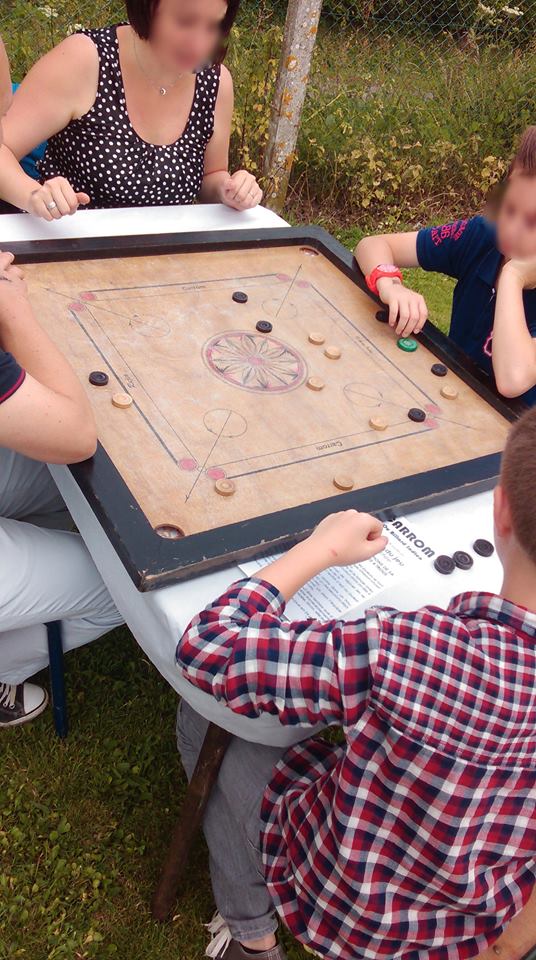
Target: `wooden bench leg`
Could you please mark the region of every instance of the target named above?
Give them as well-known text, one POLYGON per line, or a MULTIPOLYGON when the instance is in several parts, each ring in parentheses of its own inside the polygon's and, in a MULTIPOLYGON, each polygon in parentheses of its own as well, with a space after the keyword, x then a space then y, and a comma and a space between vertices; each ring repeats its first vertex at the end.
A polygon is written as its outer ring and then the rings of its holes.
POLYGON ((153 899, 151 911, 154 919, 163 922, 168 918, 177 899, 179 886, 195 836, 201 825, 204 813, 232 735, 212 722, 208 728, 198 760, 183 803, 179 819, 174 828, 165 861, 153 899))

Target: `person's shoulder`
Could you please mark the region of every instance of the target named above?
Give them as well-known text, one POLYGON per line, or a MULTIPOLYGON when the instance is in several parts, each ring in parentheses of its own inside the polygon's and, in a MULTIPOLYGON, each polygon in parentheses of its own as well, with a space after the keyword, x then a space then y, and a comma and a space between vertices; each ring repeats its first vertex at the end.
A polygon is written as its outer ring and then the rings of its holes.
POLYGON ((220 89, 223 85, 223 89, 227 89, 232 91, 233 87, 233 83, 232 76, 230 71, 225 64, 219 64, 220 89))
POLYGON ((85 71, 94 68, 98 60, 98 55, 94 37, 92 35, 97 31, 85 31, 72 34, 60 42, 47 56, 48 61, 54 60, 64 70, 70 69, 78 76, 85 71))
POLYGON ((392 655, 403 656, 410 659, 423 657, 417 653, 420 646, 426 655, 431 654, 433 648, 451 644, 455 638, 465 636, 470 628, 467 620, 459 606, 453 601, 445 608, 433 605, 427 605, 414 610, 402 611, 384 607, 373 607, 367 613, 367 628, 375 624, 380 642, 392 655))
POLYGON ((218 109, 222 108, 230 111, 233 109, 234 95, 233 82, 231 74, 227 67, 222 64, 217 64, 207 69, 212 71, 215 79, 216 97, 216 102, 218 109))
POLYGON ((483 215, 478 215, 467 220, 467 224, 466 229, 473 240, 485 247, 490 249, 496 247, 496 225, 483 215))
POLYGON ((446 242, 457 244, 463 240, 465 244, 468 241, 482 240, 486 236, 488 227, 487 221, 481 216, 475 216, 456 219, 442 225, 429 228, 430 236, 432 241, 435 246, 440 246, 446 242))

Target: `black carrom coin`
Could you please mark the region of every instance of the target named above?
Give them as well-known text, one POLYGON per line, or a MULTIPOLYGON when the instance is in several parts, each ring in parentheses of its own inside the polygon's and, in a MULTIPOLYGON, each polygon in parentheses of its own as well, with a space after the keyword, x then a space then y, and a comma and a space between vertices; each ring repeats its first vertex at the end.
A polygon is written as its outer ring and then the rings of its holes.
POLYGON ((261 333, 267 334, 271 332, 273 328, 271 322, 263 320, 259 320, 256 325, 256 330, 261 333))
POLYGON ((448 369, 446 365, 441 363, 436 363, 432 365, 431 370, 432 374, 438 377, 444 377, 448 374, 448 369))
POLYGON ((412 421, 418 423, 424 422, 426 418, 426 413, 422 409, 416 408, 411 408, 408 412, 408 418, 412 421))
POLYGON ((484 539, 478 539, 473 543, 473 548, 476 554, 482 557, 490 557, 494 552, 494 546, 488 541, 484 539))
POLYGON ((434 566, 436 571, 444 575, 448 575, 453 573, 455 569, 455 563, 453 559, 449 556, 445 555, 439 555, 434 562, 434 566))
POLYGON ((461 551, 456 551, 453 555, 453 559, 456 566, 457 567, 462 570, 469 570, 473 565, 473 560, 471 556, 467 552, 459 550, 461 551))
POLYGON ((109 381, 109 377, 105 372, 101 371, 92 371, 89 375, 89 381, 92 385, 97 386, 103 386, 107 385, 109 381))
POLYGON ((376 312, 376 320, 383 323, 387 323, 389 319, 389 315, 388 311, 384 310, 380 310, 376 312))
POLYGON ((241 291, 235 291, 232 295, 232 299, 234 302, 243 304, 248 302, 248 295, 241 291))

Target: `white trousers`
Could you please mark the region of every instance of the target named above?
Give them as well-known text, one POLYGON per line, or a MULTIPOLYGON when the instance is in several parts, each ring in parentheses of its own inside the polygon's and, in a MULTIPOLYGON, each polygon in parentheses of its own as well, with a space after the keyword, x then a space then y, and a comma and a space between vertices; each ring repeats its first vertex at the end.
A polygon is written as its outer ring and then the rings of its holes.
POLYGON ((0 447, 0 682, 21 683, 48 664, 47 636, 44 624, 53 620, 62 620, 64 650, 70 650, 96 639, 123 622, 80 536, 66 531, 66 509, 46 466, 0 447))

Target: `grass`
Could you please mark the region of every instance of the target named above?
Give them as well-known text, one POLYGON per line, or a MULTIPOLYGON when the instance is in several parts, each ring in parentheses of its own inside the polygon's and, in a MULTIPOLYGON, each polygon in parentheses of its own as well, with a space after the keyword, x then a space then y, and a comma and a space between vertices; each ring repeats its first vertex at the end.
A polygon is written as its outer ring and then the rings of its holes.
MULTIPOLYGON (((197 843, 184 894, 172 923, 160 925, 151 920, 148 907, 164 852, 166 839, 177 815, 186 784, 173 737, 177 697, 149 664, 125 628, 67 658, 71 733, 63 743, 53 733, 51 710, 29 725, 2 734, 2 777, 0 783, 0 957, 4 960, 85 960, 89 958, 125 960, 197 960, 204 955, 206 939, 202 924, 210 918, 213 908, 204 842, 197 843)), ((306 954, 296 945, 287 941, 291 960, 305 960, 306 954)))

